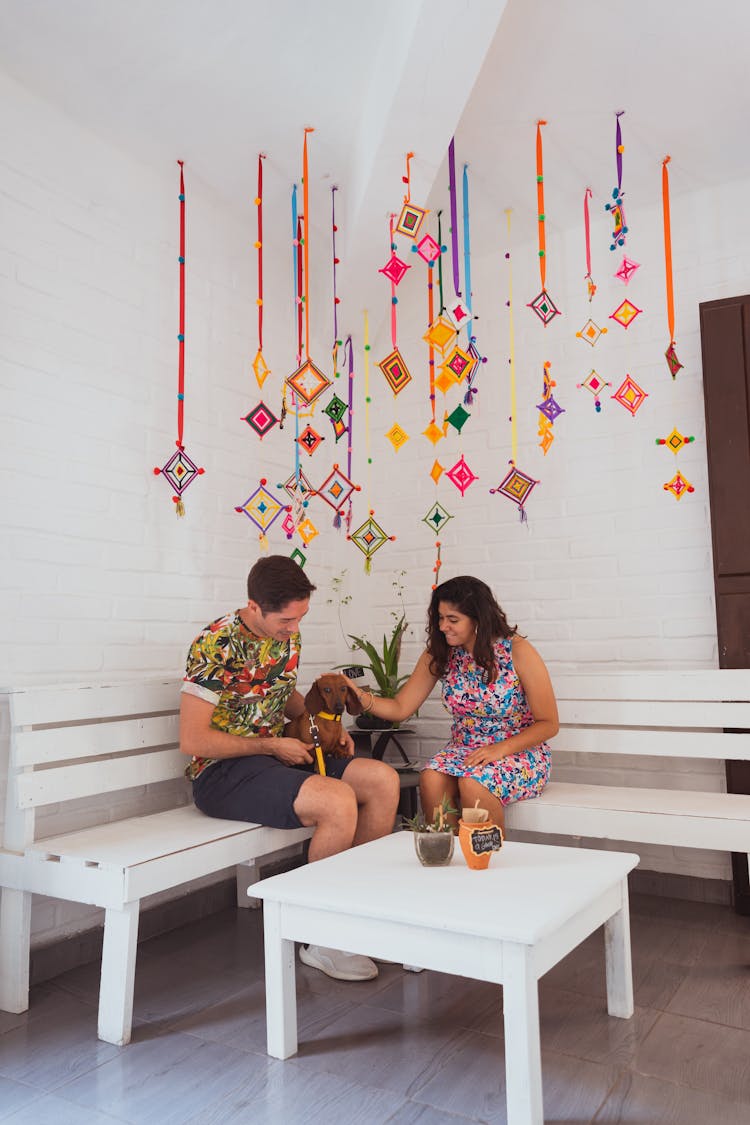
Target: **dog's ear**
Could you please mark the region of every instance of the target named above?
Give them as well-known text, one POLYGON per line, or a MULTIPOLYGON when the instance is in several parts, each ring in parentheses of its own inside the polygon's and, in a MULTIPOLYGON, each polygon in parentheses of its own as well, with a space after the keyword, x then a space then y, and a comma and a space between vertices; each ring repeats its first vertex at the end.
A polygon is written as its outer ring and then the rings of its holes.
POLYGON ((314 681, 304 698, 305 705, 310 714, 316 714, 323 709, 323 699, 316 680, 314 681))
POLYGON ((347 687, 346 710, 350 715, 355 716, 362 714, 363 709, 354 685, 347 678, 347 687))

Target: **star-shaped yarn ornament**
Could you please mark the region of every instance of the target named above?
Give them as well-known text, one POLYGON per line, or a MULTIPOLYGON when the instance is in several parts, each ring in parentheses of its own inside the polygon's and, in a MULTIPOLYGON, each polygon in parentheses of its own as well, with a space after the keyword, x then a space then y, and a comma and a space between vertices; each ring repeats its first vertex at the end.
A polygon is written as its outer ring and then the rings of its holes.
POLYGON ((656 438, 656 444, 660 446, 665 446, 671 450, 675 455, 686 445, 695 442, 695 436, 683 436, 675 427, 670 434, 665 438, 656 438))
POLYGON ((444 471, 444 467, 440 464, 438 460, 435 460, 429 474, 437 486, 440 477, 444 471))
POLYGON ((642 311, 626 298, 611 315, 610 313, 610 319, 614 319, 618 323, 627 329, 642 311))
POLYGON ((244 514, 260 529, 262 537, 286 508, 266 489, 266 479, 261 479, 259 486, 247 499, 243 504, 235 509, 238 513, 244 514))
POLYGON ((259 388, 262 388, 263 384, 268 376, 271 372, 259 348, 253 361, 252 366, 259 388))
POLYGON ((664 490, 671 492, 678 501, 687 493, 692 493, 696 490, 693 485, 678 471, 672 479, 663 485, 664 490))
POLYGON ((550 423, 554 423, 555 419, 566 410, 558 405, 551 392, 548 397, 535 407, 548 419, 550 423))
POLYGON ((423 337, 426 342, 438 350, 443 356, 447 348, 455 339, 457 332, 453 324, 442 316, 438 316, 423 337))
POLYGON ((624 255, 621 264, 615 272, 613 276, 627 285, 635 273, 640 267, 640 263, 635 262, 624 255))
POLYGON ((341 471, 338 465, 334 464, 332 471, 317 490, 317 494, 338 513, 348 500, 352 493, 359 488, 341 471))
POLYGON ((412 377, 398 349, 396 347, 384 360, 378 363, 394 395, 398 395, 411 381, 412 377))
POLYGON ((527 304, 536 314, 545 326, 551 322, 560 312, 546 290, 542 290, 533 301, 527 304))
POLYGON ((497 487, 489 490, 491 494, 501 494, 513 501, 518 507, 521 521, 526 522, 525 504, 534 488, 540 482, 520 471, 511 462, 511 468, 505 477, 497 487))
POLYGON ((292 500, 296 499, 299 496, 302 500, 308 494, 313 492, 312 486, 309 480, 301 470, 299 473, 292 473, 282 486, 292 500))
POLYGON ((279 420, 274 414, 262 401, 246 415, 243 418, 261 439, 277 424, 279 420))
POLYGON ((442 430, 433 420, 428 426, 423 433, 434 446, 446 435, 442 430))
POLYGON ((395 227, 395 231, 408 237, 416 238, 418 234, 425 217, 429 213, 429 209, 424 209, 414 205, 409 202, 405 202, 403 206, 397 223, 395 227))
POLYGON ((196 478, 204 473, 204 468, 199 468, 192 460, 178 443, 177 450, 170 457, 163 467, 154 467, 154 475, 163 475, 168 481, 176 494, 172 499, 176 506, 176 514, 181 517, 185 514, 184 505, 182 501, 182 494, 196 478))
POLYGON ((331 381, 324 374, 311 360, 306 359, 295 372, 286 379, 286 383, 296 392, 305 404, 309 405, 316 400, 325 389, 331 385, 331 381))
POLYGON ((448 521, 453 517, 438 501, 434 504, 423 518, 423 522, 437 535, 448 521))
POLYGON ((305 518, 297 527, 297 531, 306 547, 319 534, 317 529, 309 518, 305 518))
POLYGON ((317 449, 323 440, 325 440, 323 435, 321 435, 308 424, 296 440, 303 449, 311 456, 317 449))
POLYGON ((448 421, 457 431, 460 434, 465 423, 471 416, 460 402, 448 416, 448 421))
POLYGON ((385 435, 393 446, 397 453, 409 439, 409 435, 396 422, 385 435))
POLYGON ((576 332, 576 338, 580 338, 584 340, 593 347, 596 343, 601 335, 606 334, 607 328, 605 327, 601 328, 590 318, 580 331, 576 332))
POLYGON ((674 342, 670 342, 669 346, 665 353, 665 357, 667 361, 670 373, 674 379, 679 371, 683 367, 676 354, 674 342))
POLYGON ((462 382, 469 370, 473 369, 474 363, 471 356, 459 346, 455 345, 451 351, 446 361, 441 365, 441 369, 446 369, 452 373, 458 382, 462 382))
POLYGON ((584 381, 577 385, 578 389, 585 389, 589 391, 594 398, 595 409, 597 413, 601 412, 601 403, 600 396, 603 388, 611 386, 611 383, 602 379, 594 369, 590 373, 584 381))
POLYGON ((397 286, 403 278, 410 267, 411 266, 397 256, 394 252, 385 267, 381 268, 378 272, 382 273, 391 281, 393 285, 397 286))
POLYGON ((465 302, 460 298, 456 298, 448 303, 446 310, 457 330, 462 329, 471 319, 471 315, 465 302))
POLYGON ((430 234, 426 234, 414 248, 422 259, 429 264, 435 261, 440 257, 441 251, 441 247, 430 234))
POLYGON ((359 549, 365 556, 365 570, 368 575, 371 571, 371 558, 387 541, 392 541, 396 537, 389 536, 375 520, 373 511, 371 510, 366 520, 348 537, 359 549))
POLYGON ((643 404, 648 395, 628 374, 614 395, 610 396, 624 407, 634 416, 643 404))
POLYGON ((466 491, 475 480, 479 479, 469 467, 462 454, 459 460, 451 469, 446 471, 446 474, 455 486, 461 492, 462 498, 466 491))

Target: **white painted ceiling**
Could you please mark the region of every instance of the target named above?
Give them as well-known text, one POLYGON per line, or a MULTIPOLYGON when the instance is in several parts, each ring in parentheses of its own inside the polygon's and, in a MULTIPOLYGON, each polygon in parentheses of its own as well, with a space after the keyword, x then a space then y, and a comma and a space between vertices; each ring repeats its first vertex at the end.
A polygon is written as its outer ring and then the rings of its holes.
POLYGON ((750 37, 749 0, 659 0, 446 0, 0 0, 0 68, 100 136, 151 166, 169 166, 179 155, 190 170, 240 212, 254 196, 257 152, 267 152, 266 184, 287 191, 299 177, 303 126, 316 126, 311 146, 311 183, 338 184, 350 259, 361 270, 382 264, 385 241, 371 234, 401 202, 405 152, 414 149, 412 194, 416 203, 445 192, 445 154, 451 134, 457 134, 457 160, 471 164, 473 228, 513 207, 524 237, 532 237, 535 228, 534 125, 544 116, 548 224, 562 228, 580 221, 583 188, 589 184, 602 202, 615 183, 614 110, 624 109, 625 190, 658 201, 661 158, 670 151, 673 194, 749 176, 747 50, 750 37))

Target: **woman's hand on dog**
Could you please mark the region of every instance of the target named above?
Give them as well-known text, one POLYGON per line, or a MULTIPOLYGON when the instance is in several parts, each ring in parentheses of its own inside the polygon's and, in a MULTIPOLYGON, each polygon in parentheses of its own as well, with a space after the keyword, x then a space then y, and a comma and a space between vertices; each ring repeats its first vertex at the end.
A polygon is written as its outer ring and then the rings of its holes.
POLYGON ((310 764, 313 760, 311 752, 313 748, 313 743, 307 743, 292 737, 278 737, 275 741, 274 756, 285 765, 292 766, 310 764))

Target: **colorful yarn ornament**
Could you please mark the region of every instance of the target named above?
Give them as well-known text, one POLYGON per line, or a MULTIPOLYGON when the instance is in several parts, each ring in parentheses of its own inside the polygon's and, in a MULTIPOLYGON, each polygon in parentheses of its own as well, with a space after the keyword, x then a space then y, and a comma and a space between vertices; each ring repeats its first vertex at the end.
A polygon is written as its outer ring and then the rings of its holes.
POLYGON ((245 515, 259 530, 259 543, 262 551, 267 552, 269 548, 266 532, 286 509, 266 488, 267 482, 266 478, 261 478, 258 487, 246 500, 242 505, 236 507, 235 511, 245 515))
POLYGON ((266 154, 260 153, 258 157, 257 186, 257 194, 254 202, 257 209, 257 237, 255 245, 257 252, 257 282, 258 338, 258 348, 252 366, 258 385, 261 390, 265 380, 271 372, 262 354, 263 344, 263 314, 264 310, 263 273, 263 163, 266 154))
POLYGON ((643 404, 648 395, 628 374, 616 392, 611 397, 626 409, 634 416, 643 404))
POLYGON ((422 520, 437 536, 445 525, 453 517, 437 500, 422 519, 422 520))
POLYGON ((368 517, 347 539, 354 543, 365 556, 365 573, 369 575, 372 569, 372 557, 384 544, 390 541, 395 541, 396 537, 388 535, 377 522, 374 518, 374 510, 370 509, 368 517))
POLYGON ((355 484, 341 470, 338 464, 334 464, 331 472, 316 491, 317 495, 327 503, 334 511, 334 527, 340 528, 342 510, 349 500, 353 492, 360 490, 360 486, 355 484))
POLYGON ((410 163, 414 155, 413 151, 406 154, 406 174, 403 178, 406 188, 402 209, 395 228, 397 232, 411 238, 416 239, 425 218, 429 210, 413 205, 410 201, 410 163))
POLYGON ((671 376, 674 380, 678 372, 683 366, 678 359, 675 348, 674 331, 675 324, 672 261, 669 179, 667 166, 672 158, 667 154, 662 163, 662 186, 666 289, 668 328, 670 340, 665 356, 671 376))
POLYGON ((585 277, 587 284, 587 292, 589 303, 591 302, 596 291, 597 287, 592 278, 591 269, 590 223, 589 205, 588 200, 593 197, 591 189, 587 187, 584 193, 583 209, 584 213, 585 247, 586 257, 586 267, 587 271, 585 277))
POLYGON ((582 383, 577 384, 577 388, 588 390, 594 398, 595 411, 600 414, 602 407, 600 396, 601 392, 604 387, 611 387, 611 383, 601 378, 596 371, 592 369, 590 373, 582 383))
POLYGON ((186 230, 184 162, 178 159, 180 170, 179 213, 180 218, 179 231, 179 296, 177 425, 176 453, 171 454, 162 467, 154 467, 153 474, 165 477, 176 494, 172 497, 177 517, 184 517, 185 511, 182 495, 194 480, 205 471, 202 467, 198 467, 186 453, 183 440, 184 427, 185 371, 185 306, 186 230))
POLYGON ((525 510, 525 504, 534 488, 540 482, 519 470, 513 463, 509 462, 511 467, 499 485, 494 489, 489 490, 490 494, 497 494, 504 495, 518 506, 520 519, 523 524, 529 521, 525 510))
POLYGON ((691 493, 695 492, 694 486, 678 471, 672 479, 663 485, 663 489, 672 493, 676 500, 681 500, 686 493, 691 493))
POLYGON ((675 455, 687 445, 695 442, 695 436, 684 436, 674 427, 672 431, 666 438, 656 438, 656 446, 665 446, 671 450, 675 455))
POLYGON ((643 310, 634 305, 634 304, 626 298, 609 317, 614 320, 626 329, 630 326, 637 317, 643 310))
POLYGON ((616 155, 617 185, 612 192, 612 202, 605 204, 605 211, 609 212, 613 221, 612 242, 610 246, 610 252, 625 245, 628 228, 626 224, 623 205, 624 193, 622 189, 622 157, 624 149, 620 122, 620 118, 625 111, 616 111, 616 155))
POLYGON ((606 334, 608 330, 606 327, 600 327, 590 318, 579 332, 576 333, 576 338, 582 339, 593 347, 597 342, 601 335, 606 334))
POLYGON ((246 415, 242 418, 258 436, 262 439, 272 430, 279 420, 274 414, 272 410, 261 401, 246 415))
POLYGON ((458 461, 448 470, 446 470, 446 475, 460 492, 463 499, 467 489, 479 478, 475 475, 466 462, 462 453, 458 461))
POLYGON ((636 271, 640 268, 640 263, 636 262, 624 255, 621 264, 615 272, 613 276, 627 285, 634 275, 636 271))
POLYGON ((540 413, 538 433, 540 440, 539 445, 545 456, 554 440, 554 434, 552 428, 556 419, 564 412, 564 408, 560 407, 553 395, 552 390, 557 384, 551 377, 549 373, 551 365, 549 361, 544 363, 543 378, 543 394, 541 403, 537 404, 536 408, 540 413))
POLYGON ((538 240, 539 248, 538 252, 541 287, 540 293, 527 306, 533 310, 546 327, 560 312, 546 290, 546 239, 545 228, 546 218, 544 202, 543 152, 541 127, 548 123, 544 120, 538 120, 536 131, 536 160, 538 240))

